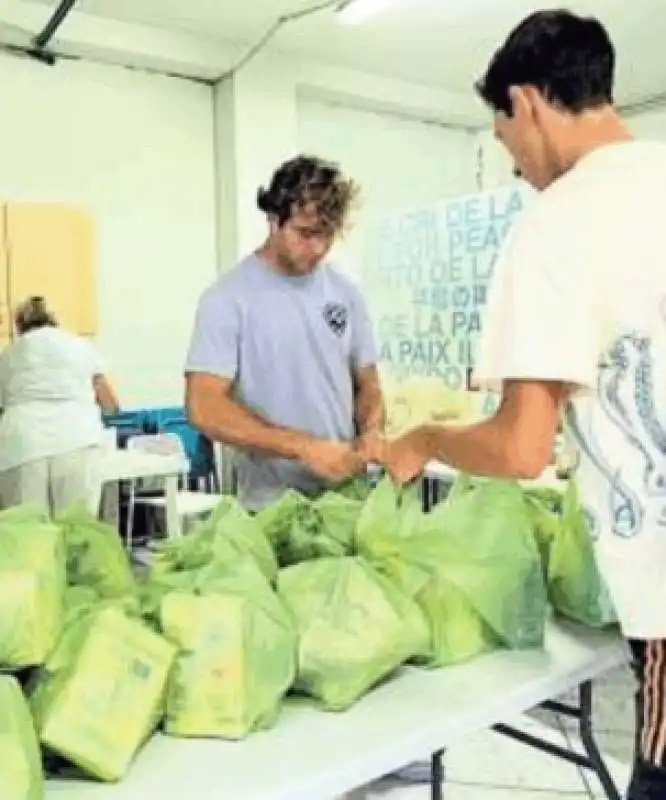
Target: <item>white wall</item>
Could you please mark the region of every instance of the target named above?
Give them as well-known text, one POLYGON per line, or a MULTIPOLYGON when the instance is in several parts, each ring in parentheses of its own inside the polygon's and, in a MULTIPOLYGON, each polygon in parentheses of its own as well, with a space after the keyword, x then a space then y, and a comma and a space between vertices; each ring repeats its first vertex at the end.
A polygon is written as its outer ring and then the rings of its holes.
MULTIPOLYGON (((459 173, 461 168, 455 159, 440 157, 449 151, 448 143, 470 138, 464 132, 442 128, 442 119, 449 116, 459 124, 474 125, 480 121, 474 96, 462 97, 397 80, 286 57, 269 49, 259 54, 239 72, 221 82, 215 89, 215 110, 218 189, 225 202, 219 206, 219 227, 222 232, 220 263, 225 270, 264 237, 267 223, 255 207, 256 189, 267 181, 278 164, 306 148, 339 160, 365 184, 367 193, 378 183, 385 187, 387 180, 401 190, 390 195, 401 206, 433 195, 409 192, 415 174, 419 183, 449 192, 457 189, 442 178, 459 173), (386 162, 395 170, 396 154, 405 169, 414 160, 415 173, 406 169, 386 178, 386 162), (428 163, 428 154, 436 154, 437 168, 428 163), (388 143, 380 147, 379 139, 388 143)), ((381 192, 374 191, 374 198, 381 198, 381 192)))
MULTIPOLYGON (((482 150, 481 161, 482 184, 484 189, 492 189, 516 181, 512 174, 513 164, 505 149, 494 138, 490 131, 483 131, 477 135, 477 146, 482 150)), ((634 135, 641 138, 666 140, 666 106, 657 106, 652 109, 630 114, 625 117, 628 126, 634 135)))
POLYGON ((440 125, 403 119, 391 114, 366 111, 301 98, 298 105, 299 145, 303 151, 338 161, 346 172, 361 185, 361 202, 350 233, 338 248, 338 254, 344 265, 350 268, 363 256, 363 228, 371 218, 386 212, 412 208, 438 201, 445 197, 476 191, 475 136, 460 129, 447 129, 440 125))
POLYGON ((476 136, 477 154, 481 176, 481 185, 484 190, 490 190, 516 181, 513 175, 513 162, 506 150, 494 137, 491 131, 485 129, 476 136))
POLYGON ((201 84, 117 68, 62 62, 54 68, 8 57, 0 57, 0 106, 2 110, 0 158, 0 198, 9 199, 68 201, 91 207, 98 223, 98 284, 100 328, 98 341, 124 405, 177 404, 182 401, 182 362, 198 294, 216 273, 212 91, 201 84))
POLYGON ((633 134, 638 137, 642 138, 666 140, 666 106, 656 107, 627 117, 627 122, 633 134))

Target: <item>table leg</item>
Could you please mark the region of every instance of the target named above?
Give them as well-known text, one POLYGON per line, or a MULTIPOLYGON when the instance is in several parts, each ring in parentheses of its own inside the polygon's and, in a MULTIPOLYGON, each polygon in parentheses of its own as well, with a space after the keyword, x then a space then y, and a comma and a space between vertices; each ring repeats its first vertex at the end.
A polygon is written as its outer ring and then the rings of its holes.
POLYGON ((178 502, 177 504, 179 480, 177 475, 166 477, 164 482, 165 502, 165 520, 167 537, 177 538, 182 536, 182 520, 178 512, 178 502))
POLYGON ((608 800, 622 800, 622 796, 608 770, 594 738, 592 727, 592 682, 588 681, 579 685, 579 707, 574 707, 555 701, 547 701, 540 705, 550 711, 578 719, 580 737, 586 754, 581 754, 568 748, 551 743, 533 735, 504 724, 493 725, 493 730, 526 745, 596 773, 608 800))
POLYGON ((621 796, 599 750, 593 733, 592 722, 592 683, 588 680, 579 687, 580 706, 579 727, 580 738, 589 757, 592 769, 597 775, 608 800, 621 800, 621 796))
POLYGON ((118 481, 107 482, 102 484, 102 488, 99 517, 103 521, 119 530, 120 522, 120 489, 118 481))
POLYGON ((443 800, 443 790, 444 774, 442 762, 445 750, 440 750, 433 754, 431 758, 431 800, 443 800))
POLYGON ((423 478, 421 481, 421 501, 423 511, 427 513, 439 502, 440 496, 440 482, 438 481, 427 478, 423 478))

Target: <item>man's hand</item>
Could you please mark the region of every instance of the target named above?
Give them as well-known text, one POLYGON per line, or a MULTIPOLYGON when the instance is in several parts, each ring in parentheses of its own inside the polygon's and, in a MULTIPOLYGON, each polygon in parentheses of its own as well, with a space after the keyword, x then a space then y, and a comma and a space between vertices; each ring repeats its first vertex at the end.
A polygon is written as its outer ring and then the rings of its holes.
POLYGON ((366 434, 357 439, 356 444, 356 450, 364 466, 373 465, 383 465, 386 457, 387 441, 376 432, 366 434))
POLYGON ((428 442, 425 430, 416 428, 388 444, 385 462, 385 466, 395 481, 401 484, 407 483, 421 475, 431 458, 428 449, 428 442))
POLYGON ((333 482, 340 482, 361 471, 364 465, 358 452, 351 443, 320 440, 312 440, 303 447, 300 457, 301 462, 309 468, 311 472, 320 478, 333 482))

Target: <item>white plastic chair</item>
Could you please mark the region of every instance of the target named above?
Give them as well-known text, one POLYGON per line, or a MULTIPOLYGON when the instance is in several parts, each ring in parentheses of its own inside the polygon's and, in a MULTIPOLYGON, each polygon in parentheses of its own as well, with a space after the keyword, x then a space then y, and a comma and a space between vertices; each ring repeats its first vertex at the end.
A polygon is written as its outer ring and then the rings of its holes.
MULTIPOLYGON (((128 439, 126 444, 127 450, 153 455, 180 456, 185 464, 187 460, 182 442, 176 434, 164 433, 160 434, 147 434, 135 436, 128 439)), ((195 517, 210 513, 220 503, 221 494, 182 490, 178 488, 172 507, 180 520, 189 517, 195 517)), ((165 494, 158 496, 141 496, 136 494, 137 482, 132 481, 130 485, 126 531, 126 542, 128 550, 131 551, 135 513, 135 506, 140 505, 154 510, 163 509, 166 514, 169 499, 165 494)), ((167 519, 167 535, 169 534, 167 519)))

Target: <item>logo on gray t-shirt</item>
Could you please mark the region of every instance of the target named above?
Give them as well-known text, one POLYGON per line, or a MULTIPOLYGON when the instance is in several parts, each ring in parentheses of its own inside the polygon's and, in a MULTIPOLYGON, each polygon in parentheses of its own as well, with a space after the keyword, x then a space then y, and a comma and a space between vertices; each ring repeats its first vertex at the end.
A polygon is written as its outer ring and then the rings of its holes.
POLYGON ((331 302, 326 304, 323 311, 324 319, 332 331, 338 336, 342 336, 347 328, 348 318, 348 311, 345 305, 335 302, 331 302))

